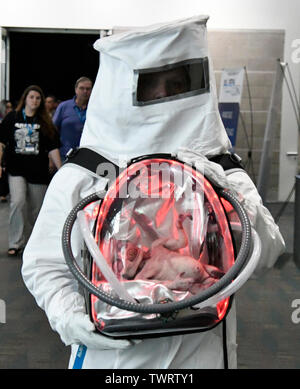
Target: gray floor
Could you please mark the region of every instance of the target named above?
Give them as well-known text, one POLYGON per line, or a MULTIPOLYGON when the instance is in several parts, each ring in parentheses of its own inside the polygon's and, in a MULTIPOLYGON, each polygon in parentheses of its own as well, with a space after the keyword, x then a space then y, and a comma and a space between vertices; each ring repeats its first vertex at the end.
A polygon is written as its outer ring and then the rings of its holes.
MULTIPOLYGON (((239 368, 245 369, 250 368, 258 369, 262 368, 271 369, 300 369, 300 324, 293 323, 291 316, 295 309, 291 306, 293 301, 300 298, 300 264, 296 266, 293 256, 293 241, 294 205, 290 203, 279 220, 278 224, 287 246, 287 252, 279 258, 274 268, 257 280, 250 280, 236 295, 238 314, 238 356, 239 368)), ((283 204, 269 204, 268 207, 272 214, 276 215, 283 204)))
MULTIPOLYGON (((238 368, 243 369, 300 369, 300 324, 294 324, 291 317, 293 310, 291 306, 293 300, 300 299, 300 269, 294 264, 292 252, 293 248, 293 204, 289 204, 280 220, 279 225, 287 245, 287 253, 280 258, 275 268, 258 280, 251 280, 237 293, 236 298, 238 310, 238 368)), ((65 347, 57 334, 52 331, 44 314, 37 306, 34 300, 25 287, 20 276, 21 259, 11 259, 7 257, 7 238, 8 204, 0 203, 0 298, 6 302, 6 324, 0 324, 0 369, 64 369, 68 366, 69 347, 65 347)), ((276 215, 282 204, 268 204, 271 212, 276 215)))

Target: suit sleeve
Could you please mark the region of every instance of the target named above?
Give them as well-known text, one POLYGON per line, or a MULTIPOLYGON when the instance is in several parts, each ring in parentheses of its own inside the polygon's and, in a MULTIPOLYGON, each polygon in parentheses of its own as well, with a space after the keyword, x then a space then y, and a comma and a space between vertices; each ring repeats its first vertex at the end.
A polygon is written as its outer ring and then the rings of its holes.
POLYGON ((248 214, 252 227, 256 230, 261 241, 262 248, 261 257, 253 276, 260 276, 265 271, 273 267, 278 258, 285 250, 285 243, 280 231, 268 209, 264 206, 261 198, 254 184, 246 172, 239 170, 232 173, 230 171, 226 172, 227 178, 231 188, 239 195, 241 202, 248 214))
MULTIPOLYGON (((45 197, 44 202, 30 238, 24 251, 23 257, 22 274, 25 284, 35 299, 37 303, 45 312, 53 330, 57 330, 60 321, 65 315, 78 312, 85 312, 85 304, 83 296, 80 292, 78 283, 74 278, 65 261, 62 249, 62 232, 65 221, 72 208, 84 197, 96 191, 93 178, 75 167, 66 166, 60 169, 51 182, 45 197)), ((72 234, 72 247, 75 258, 80 264, 83 239, 75 225, 72 234)))

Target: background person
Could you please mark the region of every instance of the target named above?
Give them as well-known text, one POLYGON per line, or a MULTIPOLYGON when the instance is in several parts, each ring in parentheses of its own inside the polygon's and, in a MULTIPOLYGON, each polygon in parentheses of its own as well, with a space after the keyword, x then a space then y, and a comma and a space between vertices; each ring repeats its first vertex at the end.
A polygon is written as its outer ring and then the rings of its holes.
POLYGON ((45 106, 46 110, 49 114, 51 118, 52 118, 56 110, 57 106, 57 100, 55 96, 53 95, 48 95, 45 99, 45 106))
MULTIPOLYGON (((29 228, 32 228, 41 206, 50 178, 48 169, 49 155, 57 168, 61 168, 61 161, 59 153, 59 149, 60 143, 57 131, 50 118, 45 108, 45 102, 43 92, 39 86, 33 85, 27 88, 24 92, 15 111, 8 114, 0 124, 0 166, 5 148, 5 159, 9 185, 10 195, 9 240, 9 245, 8 256, 14 256, 21 252, 25 244, 25 227, 29 222, 29 228), (25 211, 26 207, 30 214, 30 219, 26 218, 25 211)), ((0 177, 4 168, 0 167, 0 177)))
POLYGON ((8 100, 6 103, 6 109, 5 114, 6 116, 9 112, 13 111, 13 106, 12 102, 8 100))
POLYGON ((13 110, 13 105, 11 101, 9 100, 3 99, 0 103, 0 123, 6 115, 13 110))
POLYGON ((64 161, 67 153, 70 149, 78 147, 81 137, 83 128, 86 118, 87 105, 91 94, 93 83, 88 77, 80 77, 75 84, 75 95, 72 99, 64 101, 59 105, 53 117, 53 121, 59 131, 61 144, 60 152, 62 161, 64 161))
MULTIPOLYGON (((46 110, 52 119, 55 112, 58 105, 56 97, 53 95, 49 95, 45 97, 45 106, 46 110)), ((50 157, 49 159, 49 171, 51 176, 52 176, 56 173, 57 169, 56 169, 55 165, 51 159, 50 157)))

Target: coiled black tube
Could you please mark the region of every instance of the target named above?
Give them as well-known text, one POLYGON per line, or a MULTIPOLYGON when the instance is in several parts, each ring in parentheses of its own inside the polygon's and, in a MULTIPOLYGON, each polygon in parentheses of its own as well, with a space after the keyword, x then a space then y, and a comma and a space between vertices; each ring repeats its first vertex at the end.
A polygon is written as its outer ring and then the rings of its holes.
POLYGON ((71 247, 71 235, 72 229, 77 217, 77 213, 90 203, 103 199, 105 192, 97 192, 88 196, 79 202, 72 210, 68 216, 64 225, 62 236, 62 246, 65 260, 71 272, 77 280, 83 287, 103 301, 110 305, 115 306, 121 309, 141 313, 168 313, 173 312, 193 306, 200 303, 213 296, 232 282, 239 273, 247 260, 251 246, 251 225, 247 213, 239 202, 232 193, 226 190, 221 190, 219 195, 229 202, 236 211, 241 223, 242 229, 242 236, 240 249, 234 264, 222 278, 210 287, 195 296, 190 297, 182 301, 147 305, 143 304, 129 302, 107 293, 96 287, 84 274, 76 262, 71 247))

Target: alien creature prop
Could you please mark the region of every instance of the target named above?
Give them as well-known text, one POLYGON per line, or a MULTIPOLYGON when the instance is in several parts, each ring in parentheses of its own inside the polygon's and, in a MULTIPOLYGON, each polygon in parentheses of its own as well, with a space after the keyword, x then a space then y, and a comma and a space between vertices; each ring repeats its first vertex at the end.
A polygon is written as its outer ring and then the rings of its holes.
POLYGON ((186 247, 189 242, 183 227, 183 222, 186 217, 192 218, 190 215, 179 215, 176 225, 178 232, 178 239, 170 238, 159 238, 153 241, 150 249, 145 251, 129 241, 123 249, 123 262, 125 266, 122 270, 122 275, 124 279, 131 280, 155 280, 172 290, 184 291, 188 291, 195 294, 202 290, 207 288, 213 284, 225 274, 217 268, 203 263, 188 255, 182 255, 179 251, 179 249, 186 247))

